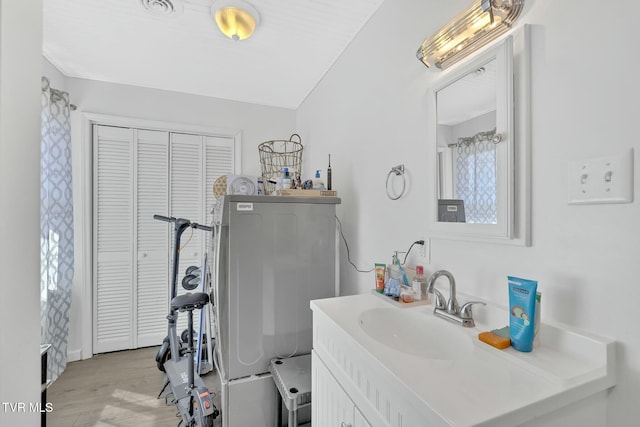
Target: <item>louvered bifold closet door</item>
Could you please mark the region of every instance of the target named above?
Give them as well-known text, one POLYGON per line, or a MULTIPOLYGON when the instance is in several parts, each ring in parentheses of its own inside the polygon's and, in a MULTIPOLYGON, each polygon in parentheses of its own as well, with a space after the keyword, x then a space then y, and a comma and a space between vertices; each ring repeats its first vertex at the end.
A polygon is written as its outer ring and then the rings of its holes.
MULTIPOLYGON (((228 138, 96 125, 94 131, 94 352, 99 353, 160 344, 166 333, 166 317, 169 301, 169 283, 173 238, 172 225, 152 219, 154 214, 185 218, 203 224, 211 224, 212 218, 210 211, 215 201, 212 190, 213 183, 219 176, 234 173, 235 158, 234 139, 228 138)), ((178 294, 186 293, 181 284, 186 268, 191 265, 201 266, 210 233, 198 230, 187 230, 183 235, 178 280, 178 294)), ((181 314, 178 325, 179 332, 186 327, 186 316, 181 314)), ((199 313, 195 314, 196 327, 199 321, 199 313)))
POLYGON ((153 219, 154 214, 169 215, 169 133, 161 131, 137 130, 136 149, 136 191, 135 196, 137 212, 136 217, 135 249, 137 256, 135 292, 135 336, 134 348, 161 344, 167 332, 166 318, 168 310, 169 280, 169 230, 173 228, 171 224, 153 219))
MULTIPOLYGON (((170 204, 171 216, 178 218, 185 218, 198 223, 204 223, 204 204, 202 159, 204 155, 204 136, 198 135, 171 133, 170 174, 170 204)), ((197 229, 188 229, 182 234, 180 260, 178 272, 178 295, 186 293, 181 284, 186 268, 192 265, 201 266, 204 252, 204 246, 205 232, 197 229)), ((178 333, 185 329, 187 324, 186 313, 180 313, 178 321, 178 333)), ((195 328, 199 323, 199 311, 195 310, 194 315, 195 328)), ((173 234, 171 238, 173 243, 173 234)))
MULTIPOLYGON (((205 151, 204 164, 206 179, 205 190, 204 194, 205 202, 205 215, 207 224, 211 226, 213 219, 212 209, 216 204, 216 199, 213 192, 213 184, 221 175, 235 174, 234 140, 230 138, 207 136, 205 139, 205 151)), ((210 238, 211 234, 207 234, 205 244, 205 248, 210 248, 210 238)))
POLYGON ((94 126, 94 275, 94 353, 98 353, 131 348, 132 344, 132 333, 131 326, 133 321, 132 306, 133 249, 132 244, 133 224, 132 220, 133 212, 133 130, 113 127, 94 126))

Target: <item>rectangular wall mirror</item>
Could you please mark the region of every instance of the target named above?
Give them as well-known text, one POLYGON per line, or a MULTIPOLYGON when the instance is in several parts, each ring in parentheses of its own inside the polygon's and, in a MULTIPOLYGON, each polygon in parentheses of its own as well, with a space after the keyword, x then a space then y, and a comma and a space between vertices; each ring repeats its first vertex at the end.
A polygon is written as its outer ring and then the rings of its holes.
POLYGON ((430 217, 430 233, 431 237, 504 242, 529 245, 528 230, 528 186, 528 121, 526 117, 528 110, 528 59, 526 25, 516 37, 518 54, 514 56, 514 36, 508 36, 475 56, 451 68, 437 83, 430 94, 431 107, 429 121, 431 132, 429 167, 434 176, 431 198, 433 202, 430 217))

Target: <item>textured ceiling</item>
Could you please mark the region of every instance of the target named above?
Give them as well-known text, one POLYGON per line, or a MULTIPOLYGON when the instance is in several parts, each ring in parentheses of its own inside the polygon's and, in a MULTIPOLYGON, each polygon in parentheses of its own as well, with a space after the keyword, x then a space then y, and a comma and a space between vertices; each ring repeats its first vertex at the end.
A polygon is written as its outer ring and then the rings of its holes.
POLYGON ((236 42, 221 35, 211 16, 212 0, 172 0, 182 11, 173 15, 161 15, 150 13, 139 0, 44 0, 43 55, 67 76, 175 91, 271 106, 297 108, 374 13, 384 0, 254 0, 250 2, 260 13, 260 24, 250 39, 236 42))

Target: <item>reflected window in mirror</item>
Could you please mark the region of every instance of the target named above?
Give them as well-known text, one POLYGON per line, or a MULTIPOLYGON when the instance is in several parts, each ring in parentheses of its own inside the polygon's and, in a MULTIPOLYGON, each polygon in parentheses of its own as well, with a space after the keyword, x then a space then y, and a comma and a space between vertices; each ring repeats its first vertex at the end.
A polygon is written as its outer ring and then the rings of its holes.
MULTIPOLYGON (((437 171, 438 181, 437 185, 438 199, 451 199, 462 200, 465 208, 465 222, 483 224, 497 224, 497 146, 499 139, 496 129, 496 59, 479 67, 453 83, 437 92, 437 148, 438 152, 437 171)), ((450 216, 439 215, 438 221, 450 221, 450 216)))

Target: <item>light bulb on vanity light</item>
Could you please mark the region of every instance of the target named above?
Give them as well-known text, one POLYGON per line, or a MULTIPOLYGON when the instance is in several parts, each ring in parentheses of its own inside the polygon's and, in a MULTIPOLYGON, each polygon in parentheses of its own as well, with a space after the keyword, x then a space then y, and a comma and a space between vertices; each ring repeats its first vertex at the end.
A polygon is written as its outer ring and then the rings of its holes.
POLYGON ((439 69, 446 69, 466 56, 476 51, 509 30, 522 11, 525 0, 474 0, 470 7, 457 16, 430 37, 425 38, 417 52, 417 58, 429 68, 434 66, 439 69))

